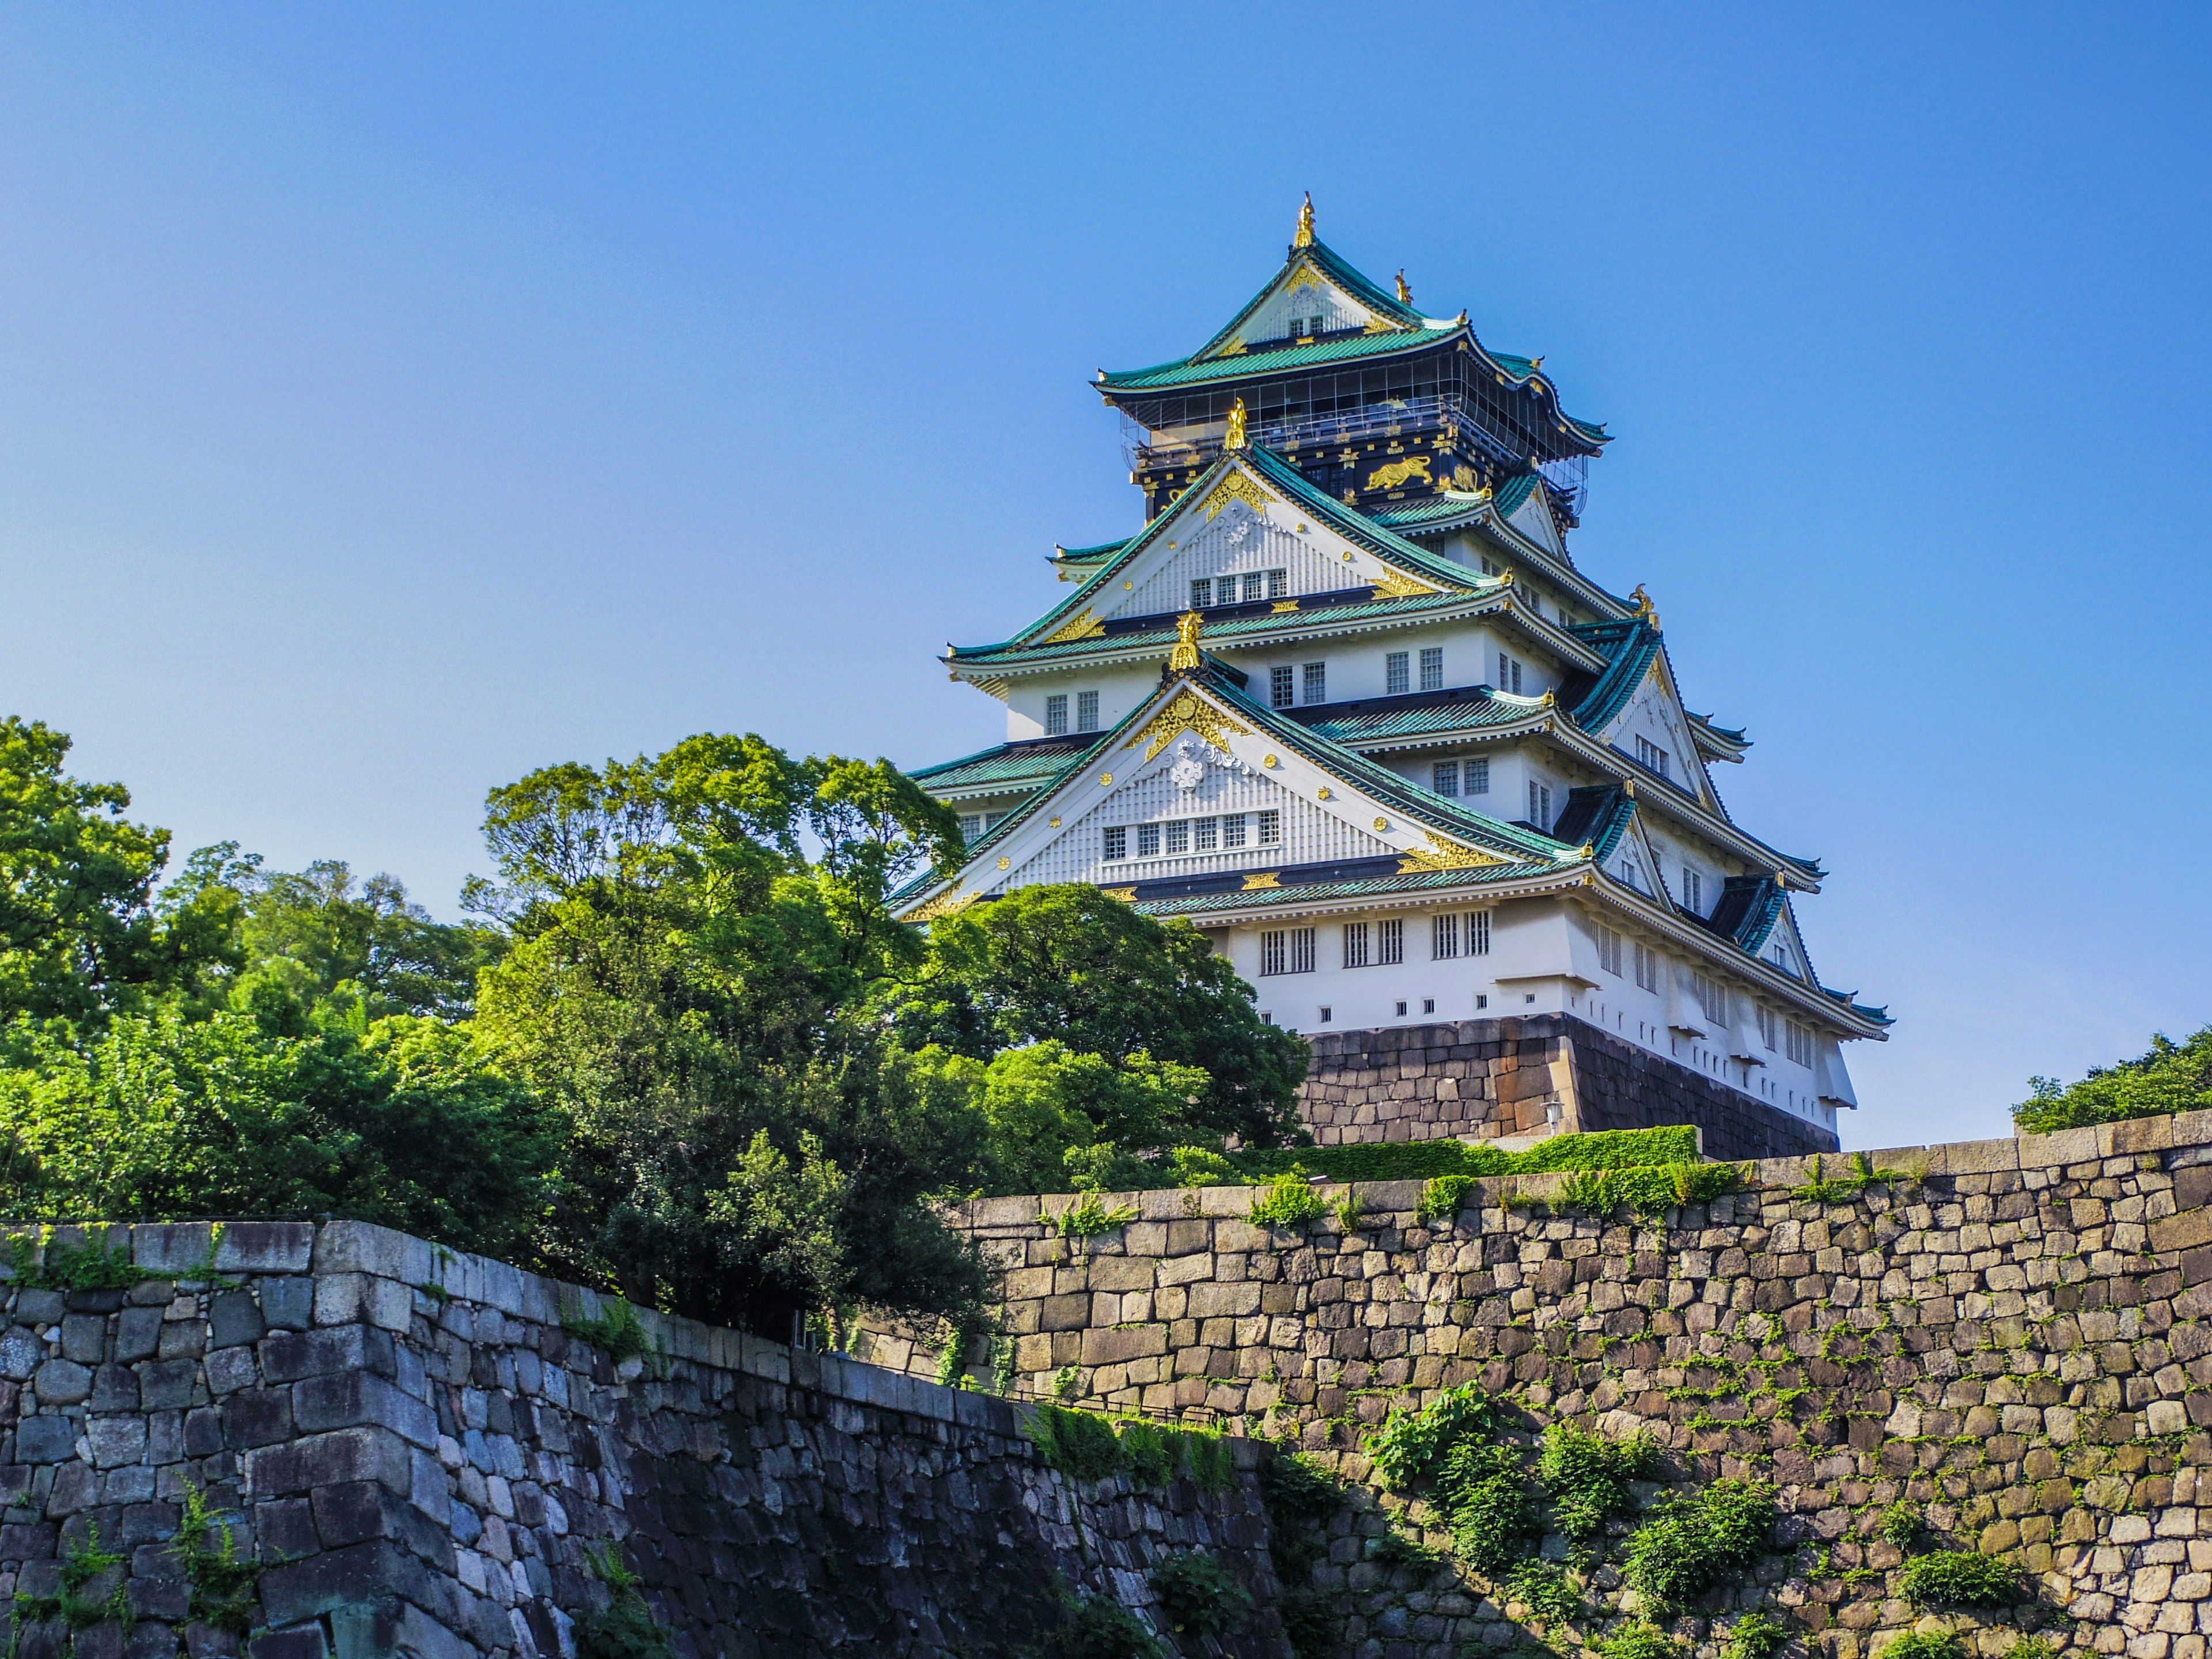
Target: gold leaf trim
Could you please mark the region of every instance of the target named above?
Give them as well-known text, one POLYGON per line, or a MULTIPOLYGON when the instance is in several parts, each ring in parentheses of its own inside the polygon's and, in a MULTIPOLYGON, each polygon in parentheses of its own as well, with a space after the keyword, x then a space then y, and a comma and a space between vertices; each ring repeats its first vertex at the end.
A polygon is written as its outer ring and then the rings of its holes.
POLYGON ((1445 839, 1431 831, 1425 831, 1430 844, 1429 848, 1411 850, 1402 855, 1400 873, 1404 874, 1508 865, 1513 861, 1489 852, 1445 839))
POLYGON ((1133 902, 1136 896, 1136 888, 1133 885, 1118 887, 1102 887, 1100 890, 1104 896, 1124 902, 1133 902))
POLYGON ((1045 646, 1103 636, 1105 631, 1102 622, 1095 617, 1091 608, 1086 608, 1041 642, 1045 646))
POLYGON ((1376 596, 1393 599, 1432 595, 1443 591, 1437 586, 1419 580, 1385 564, 1372 580, 1376 596))
POLYGON ((962 894, 956 885, 906 915, 903 920, 910 923, 927 922, 957 914, 974 903, 982 896, 980 890, 962 894))
POLYGON ((1245 876, 1242 890, 1251 891, 1273 889, 1279 886, 1279 872, 1271 872, 1245 876))
POLYGON ((1148 762, 1184 732, 1194 732, 1217 748, 1225 749, 1228 735, 1249 735, 1249 729, 1216 709, 1212 704, 1185 689, 1164 708, 1124 746, 1134 749, 1140 743, 1147 744, 1144 759, 1148 762))
POLYGON ((1257 511, 1264 513, 1267 505, 1277 499, 1243 471, 1233 470, 1206 498, 1203 507, 1206 519, 1212 521, 1231 501, 1243 501, 1257 511))

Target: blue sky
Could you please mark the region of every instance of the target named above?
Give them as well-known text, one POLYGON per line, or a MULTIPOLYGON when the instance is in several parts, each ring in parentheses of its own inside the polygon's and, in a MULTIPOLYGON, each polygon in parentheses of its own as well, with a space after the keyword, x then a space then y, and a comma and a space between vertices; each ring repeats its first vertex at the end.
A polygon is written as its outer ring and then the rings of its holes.
POLYGON ((1402 265, 1425 310, 1468 310, 1486 343, 1546 359, 1574 410, 1616 432, 1573 551, 1597 580, 1656 596, 1689 702, 1757 740, 1721 787, 1753 831, 1835 872, 1803 913, 1817 969, 1899 1016, 1893 1042, 1854 1057, 1864 1102, 1846 1146, 1998 1133, 2031 1073, 2071 1074, 2212 1019, 2206 638, 2208 21, 2187 9, 1479 7, 1389 17, 1336 8, 456 7, 14 7, 0 16, 0 677, 5 707, 73 732, 81 774, 123 779, 182 848, 234 837, 285 868, 325 855, 395 872, 442 915, 480 854, 483 793, 540 763, 656 750, 695 730, 757 730, 790 748, 935 761, 995 740, 1002 711, 933 662, 944 641, 1000 639, 1053 599, 1048 551, 1130 532, 1140 512, 1089 375, 1184 354, 1274 270, 1308 189, 1326 241, 1380 279, 1402 265))

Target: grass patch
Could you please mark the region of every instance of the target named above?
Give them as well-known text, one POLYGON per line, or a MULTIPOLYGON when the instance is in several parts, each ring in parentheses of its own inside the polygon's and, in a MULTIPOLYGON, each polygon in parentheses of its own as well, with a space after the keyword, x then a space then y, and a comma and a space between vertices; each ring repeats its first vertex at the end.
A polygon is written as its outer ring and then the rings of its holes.
POLYGON ((1085 1238, 1113 1232, 1137 1218, 1139 1210, 1131 1206, 1107 1206, 1097 1192, 1085 1193, 1079 1201, 1067 1206, 1056 1214, 1040 1206, 1039 1221, 1063 1238, 1085 1238))
POLYGON ((1304 1176, 1287 1172, 1270 1181, 1251 1205, 1247 1218, 1255 1225, 1297 1227, 1330 1212, 1331 1203, 1313 1188, 1304 1176))
POLYGON ((1139 1486, 1164 1488, 1178 1477, 1188 1477, 1202 1492, 1220 1492, 1235 1484, 1235 1459, 1226 1436, 1212 1430, 1164 1425, 1138 1418, 1111 1418, 1097 1413, 1042 1402, 1034 1407, 1025 1431, 1049 1466, 1074 1480, 1093 1482, 1125 1474, 1139 1486))
POLYGON ((653 1344, 633 1305, 624 1297, 617 1295, 608 1303, 605 1313, 597 1319, 587 1320, 574 1316, 563 1317, 562 1328, 568 1334, 603 1347, 617 1363, 650 1352, 653 1344))

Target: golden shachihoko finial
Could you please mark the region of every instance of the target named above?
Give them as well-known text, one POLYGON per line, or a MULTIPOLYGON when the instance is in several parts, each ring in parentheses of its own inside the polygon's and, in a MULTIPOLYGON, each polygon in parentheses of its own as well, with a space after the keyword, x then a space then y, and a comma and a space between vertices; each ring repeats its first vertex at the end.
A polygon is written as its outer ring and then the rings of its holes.
POLYGON ((1315 242, 1314 210, 1310 191, 1305 193, 1304 200, 1299 213, 1297 228, 1293 246, 1299 248, 1310 246, 1315 242))
POLYGON ((1224 448, 1230 451, 1243 451, 1248 447, 1247 426, 1247 412, 1243 401, 1240 397, 1236 400, 1229 415, 1226 432, 1224 437, 1224 448))
POLYGON ((1170 672, 1180 670, 1195 670, 1200 665, 1199 642, 1201 618, 1196 611, 1183 613, 1177 623, 1178 638, 1170 657, 1168 666, 1170 672))
POLYGON ((1404 270, 1401 267, 1396 276, 1396 295, 1400 304, 1411 304, 1412 296, 1404 270))
POLYGON ((1632 592, 1631 598, 1637 605, 1637 615, 1656 631, 1661 628, 1659 617, 1653 602, 1643 584, 1639 583, 1632 592))

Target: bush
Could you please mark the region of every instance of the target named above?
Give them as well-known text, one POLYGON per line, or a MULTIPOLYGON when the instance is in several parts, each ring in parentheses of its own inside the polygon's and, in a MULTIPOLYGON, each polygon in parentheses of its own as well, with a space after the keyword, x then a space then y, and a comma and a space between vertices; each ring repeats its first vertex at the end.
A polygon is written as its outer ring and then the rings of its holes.
POLYGON ((1174 1148, 1164 1162, 1164 1172, 1171 1177, 1173 1185, 1182 1188, 1240 1184, 1245 1177, 1219 1151, 1201 1146, 1190 1146, 1174 1148))
POLYGON ((1900 1585, 1908 1599, 1923 1605, 1982 1607, 2011 1607, 2033 1599, 2025 1571, 2014 1562, 1972 1552, 1938 1552, 1912 1559, 1905 1569, 1900 1585))
POLYGON ((1924 1511, 1919 1504, 1907 1500, 1899 1500, 1887 1507, 1882 1513, 1877 1529, 1878 1536, 1901 1549, 1908 1548, 1923 1535, 1926 1526, 1924 1511))
POLYGON ((1417 1411, 1395 1410, 1380 1428, 1365 1437, 1364 1446, 1386 1486, 1403 1490, 1425 1475, 1461 1439, 1474 1437, 1493 1438, 1504 1425, 1500 1407, 1477 1384, 1468 1383, 1447 1391, 1417 1411))
POLYGON ((1470 1567, 1494 1579, 1501 1577, 1527 1553, 1540 1530, 1534 1496, 1516 1448, 1463 1439, 1446 1455, 1437 1480, 1439 1500, 1451 1521, 1455 1551, 1470 1567))
POLYGON ((1533 1559, 1523 1561, 1512 1571, 1506 1585, 1510 1596, 1525 1605, 1534 1620, 1549 1630, 1584 1615, 1588 1608, 1582 1591, 1574 1581, 1553 1565, 1533 1559))
POLYGON ((1253 1597, 1211 1557, 1195 1551, 1173 1553, 1154 1566, 1151 1577, 1164 1611, 1175 1631, 1201 1638, 1216 1638, 1243 1628, 1253 1613, 1253 1597))
POLYGON ((2039 1133, 2212 1107, 2212 1025, 2208 1025, 2179 1045, 2161 1035, 2154 1036, 2149 1052, 2108 1068, 2092 1069, 2082 1080, 2065 1088, 2049 1077, 2031 1079, 2032 1097, 2012 1109, 2015 1122, 2024 1132, 2039 1133))
POLYGON ((1680 1607, 1749 1569, 1767 1548, 1777 1513, 1771 1486, 1724 1479, 1696 1494, 1675 1498, 1637 1531, 1630 1544, 1626 1577, 1647 1605, 1657 1607, 1680 1607))
POLYGON ((1754 1611, 1741 1617, 1728 1633, 1728 1639, 1722 1650, 1722 1659, 1775 1659, 1784 1651, 1790 1638, 1789 1630, 1765 1612, 1754 1611))
POLYGON ((1597 1644, 1594 1650, 1602 1659, 1672 1659, 1680 1651, 1671 1638, 1653 1625, 1639 1622, 1597 1644))
POLYGON ((1261 1197, 1253 1201, 1247 1218, 1255 1225, 1296 1226, 1329 1212, 1330 1203, 1302 1176, 1285 1173, 1267 1184, 1261 1197))
POLYGON ((1160 1647, 1152 1632, 1137 1617, 1108 1596, 1095 1595, 1077 1601, 1066 1620, 1047 1637, 1043 1650, 1054 1659, 1159 1659, 1160 1647))
POLYGON ((1880 1650, 1877 1659, 1968 1659, 1967 1650, 1959 1637, 1948 1632, 1936 1632, 1914 1631, 1904 1634, 1880 1650))
POLYGON ((1649 1435, 1640 1433, 1620 1443, 1577 1431, 1565 1423, 1555 1423, 1546 1431, 1537 1472, 1552 1500, 1554 1525, 1577 1546, 1587 1546, 1600 1534, 1606 1521, 1634 1514, 1637 1507, 1631 1483, 1656 1477, 1660 1462, 1657 1447, 1649 1435))
POLYGON ((1047 1463, 1072 1480, 1093 1482, 1109 1478, 1123 1468, 1123 1455, 1111 1420, 1095 1413, 1069 1409, 1046 1402, 1036 1405, 1026 1429, 1029 1437, 1038 1447, 1047 1463))

